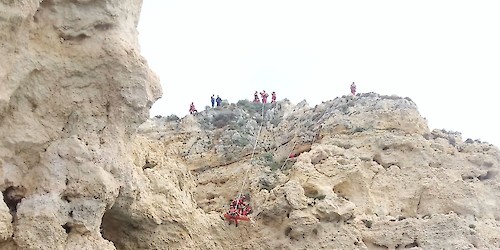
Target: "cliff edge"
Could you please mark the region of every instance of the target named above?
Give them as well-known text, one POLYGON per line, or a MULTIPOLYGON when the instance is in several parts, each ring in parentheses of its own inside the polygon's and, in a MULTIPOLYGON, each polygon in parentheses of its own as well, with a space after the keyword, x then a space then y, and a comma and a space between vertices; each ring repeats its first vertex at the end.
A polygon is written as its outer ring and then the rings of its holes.
MULTIPOLYGON (((174 184, 175 191, 189 190, 187 199, 194 200, 196 208, 180 207, 197 215, 184 225, 189 229, 191 223, 211 225, 203 235, 192 235, 188 241, 201 237, 216 244, 209 248, 220 249, 444 249, 500 248, 498 177, 500 154, 497 148, 490 144, 469 139, 464 141, 459 133, 442 130, 430 131, 412 99, 368 93, 354 96, 343 96, 310 108, 305 101, 294 106, 287 101, 263 105, 244 101, 205 111, 179 119, 175 117, 156 117, 141 125, 137 138, 136 165, 151 173, 165 171, 165 165, 176 166, 169 171, 177 172, 174 179, 165 179, 164 183, 174 184), (219 216, 229 209, 229 201, 240 193, 249 194, 254 208, 251 223, 242 223, 237 227, 231 226, 219 216)), ((170 204, 181 203, 177 197, 170 204)))
POLYGON ((294 105, 286 100, 264 105, 244 100, 181 118, 173 116, 148 118, 149 107, 162 95, 159 82, 139 53, 136 28, 142 0, 42 0, 3 1, 0 6, 0 50, 5 59, 0 62, 0 187, 4 196, 0 206, 0 249, 443 249, 500 248, 500 187, 499 182, 500 152, 494 145, 461 137, 460 133, 429 129, 412 99, 369 93, 339 97, 313 107, 304 102, 294 105), (229 201, 241 193, 248 194, 254 210, 248 222, 230 225, 221 215, 229 209, 229 201))

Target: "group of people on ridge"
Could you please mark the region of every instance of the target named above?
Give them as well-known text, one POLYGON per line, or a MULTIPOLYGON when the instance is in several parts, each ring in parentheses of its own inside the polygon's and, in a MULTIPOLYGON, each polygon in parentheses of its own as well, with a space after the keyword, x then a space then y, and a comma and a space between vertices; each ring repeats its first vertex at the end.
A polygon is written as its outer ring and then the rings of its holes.
MULTIPOLYGON (((267 103, 267 99, 269 95, 268 94, 264 89, 263 92, 260 92, 261 100, 262 98, 262 103, 267 103)), ((258 91, 255 91, 254 96, 254 98, 253 102, 256 103, 260 103, 259 95, 258 91)), ((271 95, 271 103, 276 103, 276 93, 273 91, 271 95)))
MULTIPOLYGON (((270 95, 264 90, 261 92, 255 91, 254 95, 254 99, 253 102, 256 103, 261 103, 265 104, 267 103, 267 99, 270 95), (260 99, 259 97, 260 94, 260 99)), ((218 94, 216 98, 214 94, 211 97, 211 107, 214 108, 215 106, 220 107, 222 103, 222 99, 221 99, 218 94)), ((352 96, 356 96, 356 86, 354 82, 350 85, 350 89, 352 96)), ((196 109, 193 101, 190 105, 189 112, 191 114, 197 113, 197 109, 196 109)), ((271 94, 271 103, 276 103, 276 93, 273 91, 271 94)))
POLYGON ((220 107, 222 103, 222 99, 221 99, 218 94, 216 99, 214 93, 211 97, 211 107, 214 108, 216 103, 217 107, 220 107))
MULTIPOLYGON (((216 98, 215 95, 212 95, 211 98, 211 107, 214 108, 215 106, 220 107, 222 104, 222 99, 221 99, 218 94, 216 98)), ((197 113, 197 110, 194 104, 194 102, 193 101, 190 105, 189 112, 191 114, 197 113)))
MULTIPOLYGON (((234 221, 236 226, 238 226, 238 221, 247 221, 251 219, 247 216, 252 213, 252 209, 249 203, 249 195, 239 195, 236 199, 231 200, 230 204, 229 211, 224 214, 224 217, 229 220, 229 225, 234 221)), ((269 95, 264 90, 261 92, 255 91, 253 103, 260 103, 262 99, 263 104, 267 103, 267 99, 269 95), (259 93, 261 98, 259 98, 259 93)), ((222 100, 219 96, 211 95, 211 105, 213 109, 216 103, 217 107, 221 106, 222 100)), ((356 86, 354 82, 350 85, 350 89, 352 96, 356 96, 356 86)), ((197 111, 195 107, 193 102, 192 102, 189 110, 190 114, 196 113, 197 111)), ((276 103, 276 93, 273 91, 271 95, 271 103, 276 103)), ((287 158, 294 160, 299 154, 297 153, 291 153, 287 158)))

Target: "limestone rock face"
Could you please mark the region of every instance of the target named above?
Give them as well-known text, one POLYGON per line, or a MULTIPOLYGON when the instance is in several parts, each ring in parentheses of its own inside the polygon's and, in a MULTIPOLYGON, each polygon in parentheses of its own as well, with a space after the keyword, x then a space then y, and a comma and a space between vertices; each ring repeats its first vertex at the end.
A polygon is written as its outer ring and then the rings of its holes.
POLYGON ((245 100, 200 112, 180 119, 174 116, 147 119, 150 106, 161 94, 157 78, 148 68, 138 49, 136 28, 141 0, 38 0, 2 1, 0 5, 0 51, 5 58, 0 63, 0 187, 4 196, 0 206, 0 249, 404 249, 500 249, 500 152, 494 145, 468 139, 463 142, 460 133, 429 129, 411 99, 370 93, 339 97, 313 107, 304 102, 294 105, 286 100, 263 106, 245 100), (248 194, 253 208, 250 221, 230 225, 221 217, 237 194, 248 194))
POLYGON ((116 202, 131 191, 125 187, 133 176, 132 169, 133 163, 127 146, 137 127, 147 119, 150 106, 161 94, 157 77, 152 73, 139 53, 136 28, 142 2, 134 0, 77 1, 57 0, 22 0, 18 1, 0 1, 0 52, 3 58, 0 63, 0 185, 4 198, 0 205, 0 249, 115 249, 114 244, 101 236, 102 217, 116 202))
POLYGON ((500 248, 499 178, 500 154, 497 148, 487 143, 470 140, 463 141, 459 133, 442 130, 429 131, 426 121, 420 115, 415 104, 408 98, 365 93, 337 98, 311 108, 304 103, 294 106, 286 101, 264 106, 243 101, 220 108, 211 109, 179 119, 175 117, 154 118, 140 126, 136 142, 141 151, 134 154, 143 158, 136 163, 149 171, 162 171, 168 158, 178 162, 171 171, 182 172, 186 179, 179 181, 177 176, 171 183, 179 183, 171 190, 182 190, 194 200, 196 206, 181 208, 191 212, 190 222, 185 221, 185 226, 191 233, 194 229, 190 223, 198 223, 208 236, 204 238, 191 237, 192 241, 207 240, 214 243, 208 248, 219 249, 396 249, 404 248, 423 249, 439 249, 500 248), (234 227, 222 222, 214 213, 222 214, 228 209, 229 201, 241 192, 250 195, 254 211, 251 222, 234 227), (186 189, 185 180, 191 180, 190 191, 186 189))

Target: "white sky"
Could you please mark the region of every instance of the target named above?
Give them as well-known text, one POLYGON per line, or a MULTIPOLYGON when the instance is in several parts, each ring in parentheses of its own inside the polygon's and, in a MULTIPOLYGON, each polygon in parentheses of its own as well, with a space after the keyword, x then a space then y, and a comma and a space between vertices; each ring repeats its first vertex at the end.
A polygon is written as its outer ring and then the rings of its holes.
POLYGON ((498 0, 466 1, 459 0, 421 1, 381 0, 377 1, 287 0, 257 0, 249 1, 227 0, 144 0, 139 27, 141 51, 153 70, 159 75, 164 93, 162 98, 155 103, 150 116, 175 114, 183 118, 187 113, 192 100, 199 111, 210 104, 210 95, 215 94, 231 102, 253 98, 254 91, 277 92, 278 99, 287 98, 296 103, 306 99, 311 106, 349 93, 350 82, 356 82, 359 92, 373 92, 389 95, 407 96, 417 103, 421 115, 427 118, 431 129, 435 128, 461 132, 464 138, 479 139, 500 146, 500 120, 497 116, 500 98, 496 90, 500 82, 500 20, 498 0))

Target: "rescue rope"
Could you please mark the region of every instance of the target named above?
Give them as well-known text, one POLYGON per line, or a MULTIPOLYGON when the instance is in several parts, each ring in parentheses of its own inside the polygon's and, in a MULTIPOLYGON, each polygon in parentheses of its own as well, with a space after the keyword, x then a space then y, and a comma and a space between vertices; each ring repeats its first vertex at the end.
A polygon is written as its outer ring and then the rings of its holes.
MULTIPOLYGON (((258 141, 265 121, 264 115, 264 111, 265 105, 263 102, 262 106, 261 115, 262 119, 260 127, 256 137, 251 156, 250 161, 250 165, 253 165, 253 161, 258 141)), ((245 186, 250 170, 250 168, 248 168, 244 176, 243 183, 238 194, 237 193, 237 198, 240 198, 242 194, 244 186, 245 186)), ((284 163, 283 164, 280 168, 281 171, 286 164, 289 158, 289 157, 293 152, 298 142, 299 141, 295 141, 293 146, 290 152, 286 158, 284 163)), ((318 120, 313 126, 316 126, 322 119, 326 113, 329 109, 325 107, 325 110, 318 120)), ((298 137, 296 133, 294 137, 298 137)))
POLYGON ((290 152, 286 158, 283 164, 280 168, 280 170, 282 170, 284 166, 285 166, 287 162, 290 157, 290 156, 293 152, 294 149, 297 144, 297 141, 296 141, 293 146, 290 152))
MULTIPOLYGON (((262 104, 262 108, 261 115, 262 119, 260 127, 256 137, 252 152, 250 161, 250 165, 254 164, 253 163, 253 160, 258 141, 262 130, 265 119, 264 118, 264 111, 265 103, 262 104)), ((244 178, 243 183, 239 192, 237 196, 238 200, 241 197, 243 189, 246 183, 246 180, 248 176, 250 169, 251 168, 248 168, 244 176, 244 178)))

